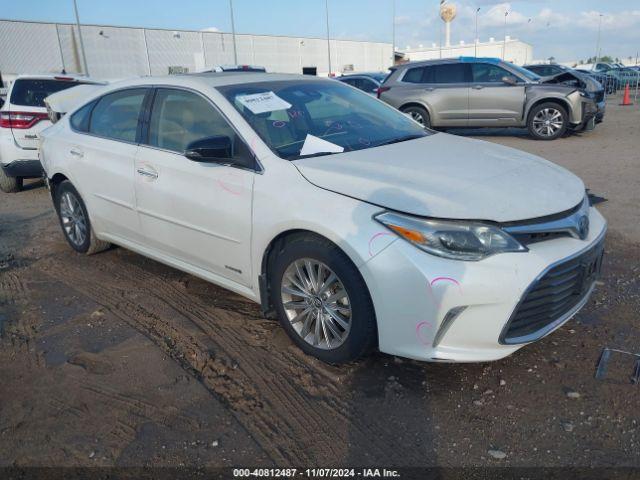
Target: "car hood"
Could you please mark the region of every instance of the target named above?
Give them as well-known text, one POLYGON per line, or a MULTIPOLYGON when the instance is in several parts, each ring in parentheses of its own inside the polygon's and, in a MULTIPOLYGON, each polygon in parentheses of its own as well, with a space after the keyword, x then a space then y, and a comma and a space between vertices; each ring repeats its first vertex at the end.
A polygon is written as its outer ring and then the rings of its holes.
POLYGON ((420 216, 455 219, 468 219, 506 222, 530 219, 559 213, 573 208, 583 200, 585 193, 584 183, 570 172, 548 161, 518 150, 486 142, 440 133, 425 137, 390 145, 344 153, 296 160, 294 164, 307 180, 318 187, 386 208, 420 216))
POLYGON ((602 89, 600 85, 597 81, 585 74, 578 72, 565 71, 555 75, 542 77, 540 81, 541 84, 561 84, 564 82, 577 80, 580 84, 579 88, 586 91, 591 92, 597 91, 602 89))

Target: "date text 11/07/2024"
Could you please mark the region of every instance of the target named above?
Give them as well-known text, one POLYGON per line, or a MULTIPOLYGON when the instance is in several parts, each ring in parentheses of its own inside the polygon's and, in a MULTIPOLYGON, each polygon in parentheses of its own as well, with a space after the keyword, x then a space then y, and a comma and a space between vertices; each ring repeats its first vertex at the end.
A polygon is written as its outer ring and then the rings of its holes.
POLYGON ((233 478, 257 477, 270 478, 294 478, 298 477, 309 478, 388 478, 401 477, 397 470, 374 468, 353 469, 327 468, 309 468, 305 469, 287 468, 266 468, 264 469, 233 469, 233 478))

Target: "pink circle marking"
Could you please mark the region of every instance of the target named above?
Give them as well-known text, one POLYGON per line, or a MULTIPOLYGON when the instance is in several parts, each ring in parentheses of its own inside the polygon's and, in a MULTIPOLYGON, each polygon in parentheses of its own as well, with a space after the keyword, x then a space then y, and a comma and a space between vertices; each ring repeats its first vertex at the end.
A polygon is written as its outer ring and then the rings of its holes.
POLYGON ((240 186, 235 186, 231 185, 224 180, 225 179, 229 181, 237 179, 236 175, 230 173, 222 175, 222 178, 217 179, 217 182, 220 187, 227 192, 233 195, 239 196, 242 192, 240 186))
POLYGON ((432 325, 428 322, 426 321, 422 321, 416 325, 415 332, 416 330, 416 335, 420 342, 424 345, 429 345, 430 343, 426 338, 425 340, 424 333, 421 331, 425 328, 432 329, 432 325))
POLYGON ((382 236, 389 235, 394 235, 390 232, 379 232, 372 236, 370 240, 369 239, 368 249, 370 257, 374 256, 373 255, 372 248, 372 243, 378 238, 382 236))

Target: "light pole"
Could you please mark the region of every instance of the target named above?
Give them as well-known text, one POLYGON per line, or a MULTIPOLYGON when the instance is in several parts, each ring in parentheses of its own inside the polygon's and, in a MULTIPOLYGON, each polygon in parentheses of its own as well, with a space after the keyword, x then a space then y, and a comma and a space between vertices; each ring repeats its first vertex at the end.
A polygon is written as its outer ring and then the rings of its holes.
POLYGON ((83 67, 85 75, 89 75, 83 39, 80 23, 78 9, 77 4, 77 0, 73 0, 77 27, 78 29, 79 39, 82 57, 83 63, 83 67))
POLYGON ((391 65, 393 66, 395 63, 395 53, 396 31, 396 0, 392 0, 392 52, 391 65))
POLYGON ((330 77, 332 72, 331 59, 330 36, 329 21, 329 15, 328 0, 325 0, 326 20, 326 27, 327 41, 328 61, 329 71, 329 75, 330 77))
POLYGON ((234 13, 233 8, 233 0, 229 0, 230 12, 231 25, 232 31, 233 51, 234 57, 234 65, 238 65, 237 54, 236 36, 235 29, 234 13))
POLYGON ((475 37, 474 41, 475 49, 475 56, 477 59, 477 48, 479 40, 478 35, 478 14, 481 9, 479 6, 476 10, 475 15, 475 37))
POLYGON ((507 29, 507 19, 509 12, 505 10, 504 21, 504 33, 503 50, 503 54, 502 59, 504 62, 506 55, 506 49, 507 33, 506 35, 507 29))
POLYGON ((602 22, 603 14, 599 14, 599 22, 597 40, 596 51, 595 60, 593 65, 592 70, 596 68, 595 67, 598 61, 600 51, 601 31, 601 26, 602 22))

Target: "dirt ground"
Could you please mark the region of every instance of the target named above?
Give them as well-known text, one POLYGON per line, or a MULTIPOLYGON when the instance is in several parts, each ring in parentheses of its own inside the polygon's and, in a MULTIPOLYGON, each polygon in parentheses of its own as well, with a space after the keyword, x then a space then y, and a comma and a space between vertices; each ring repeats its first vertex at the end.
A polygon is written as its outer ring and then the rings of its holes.
POLYGON ((608 199, 598 206, 610 222, 603 278, 587 307, 559 331, 503 360, 484 364, 424 364, 379 354, 343 368, 327 366, 297 351, 276 323, 262 318, 258 306, 219 288, 118 247, 89 258, 75 254, 63 239, 46 190, 38 181, 19 194, 0 194, 0 466, 317 466, 640 466, 640 385, 631 385, 633 359, 614 356, 607 381, 594 379, 594 368, 604 346, 640 352, 640 108, 620 108, 613 100, 604 123, 592 132, 551 142, 532 141, 517 131, 474 131, 465 133, 535 153, 571 169, 582 178, 595 195, 608 199))

